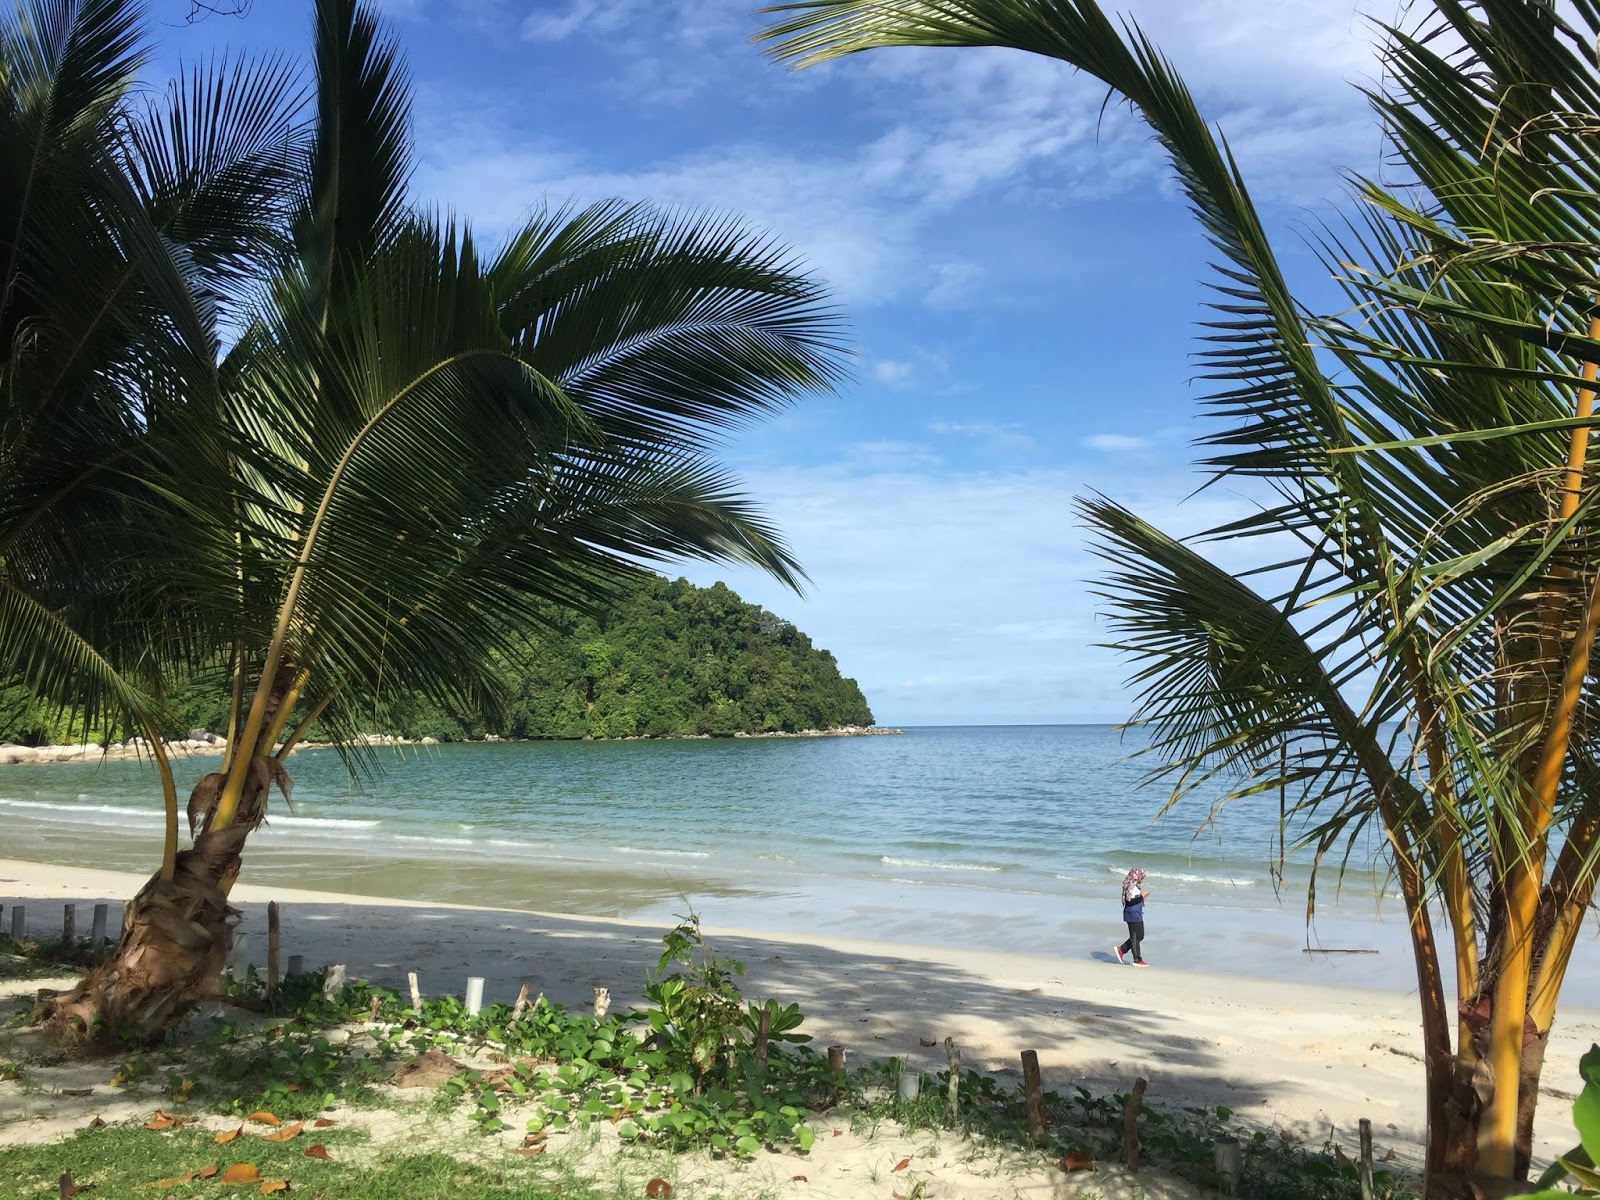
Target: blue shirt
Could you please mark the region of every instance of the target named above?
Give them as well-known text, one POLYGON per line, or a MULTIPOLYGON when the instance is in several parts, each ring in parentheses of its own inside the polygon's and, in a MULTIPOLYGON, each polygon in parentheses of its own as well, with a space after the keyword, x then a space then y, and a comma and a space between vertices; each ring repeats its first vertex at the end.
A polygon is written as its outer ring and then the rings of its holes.
POLYGON ((1134 901, 1124 904, 1123 915, 1123 921, 1131 923, 1144 922, 1144 894, 1141 890, 1134 901))

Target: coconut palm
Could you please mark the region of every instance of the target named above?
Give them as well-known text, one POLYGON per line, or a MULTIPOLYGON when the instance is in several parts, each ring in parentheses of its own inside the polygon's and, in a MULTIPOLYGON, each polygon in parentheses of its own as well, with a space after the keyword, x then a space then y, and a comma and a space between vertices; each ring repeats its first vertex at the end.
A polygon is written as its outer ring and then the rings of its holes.
POLYGON ((1586 468, 1600 339, 1597 298, 1600 85, 1594 53, 1600 7, 1587 0, 1556 8, 1536 0, 1435 0, 1413 28, 1385 28, 1385 87, 1369 96, 1390 142, 1389 188, 1358 178, 1359 214, 1318 246, 1352 305, 1344 318, 1318 318, 1291 295, 1227 141, 1204 121, 1174 67, 1131 21, 1117 26, 1091 0, 821 0, 777 8, 774 54, 804 65, 882 46, 1001 46, 1052 56, 1103 81, 1153 128, 1217 254, 1216 295, 1200 352, 1218 430, 1203 439, 1206 467, 1267 499, 1255 514, 1187 541, 1174 540, 1106 498, 1088 498, 1081 507, 1113 569, 1097 586, 1121 649, 1135 661, 1136 722, 1149 728, 1152 777, 1170 782, 1170 803, 1203 786, 1230 798, 1280 789, 1318 854, 1344 862, 1374 826, 1403 896, 1419 988, 1428 1102, 1427 1184, 1432 1195, 1498 1194, 1527 1173, 1540 1070, 1565 971, 1595 887, 1600 838, 1600 727, 1592 649, 1600 622, 1600 544, 1593 511, 1600 492, 1586 468), (1230 575, 1196 547, 1212 540, 1260 547, 1258 570, 1230 575))
MULTIPOLYGON (((193 846, 180 850, 177 804, 157 737, 154 748, 168 799, 168 842, 161 868, 130 904, 124 936, 110 959, 53 1006, 63 1026, 121 1037, 153 1037, 214 982, 232 932, 227 897, 272 788, 290 791, 284 760, 313 725, 347 742, 392 695, 485 705, 496 696, 491 653, 524 627, 530 599, 584 606, 645 563, 687 556, 755 564, 794 585, 799 571, 780 539, 709 454, 714 434, 830 383, 842 364, 835 314, 785 249, 733 220, 616 203, 536 213, 492 254, 481 256, 468 229, 409 203, 408 90, 395 47, 370 9, 352 0, 317 2, 309 116, 281 64, 212 65, 147 114, 127 93, 140 54, 128 2, 39 0, 7 33, 5 71, 54 118, 67 64, 106 79, 93 115, 68 124, 83 144, 52 151, 60 239, 110 246, 81 279, 12 272, 28 289, 65 309, 100 295, 131 242, 115 219, 152 244, 105 350, 39 341, 32 371, 52 381, 76 352, 93 389, 64 385, 21 416, 55 439, 83 441, 60 481, 21 432, 0 445, 29 468, 0 478, 4 594, 17 597, 0 630, 0 669, 46 695, 156 734, 164 680, 211 665, 233 681, 227 754, 188 799, 193 846), (106 178, 120 208, 85 192, 86 161, 106 178)), ((27 206, 26 184, 8 174, 6 203, 27 206)))

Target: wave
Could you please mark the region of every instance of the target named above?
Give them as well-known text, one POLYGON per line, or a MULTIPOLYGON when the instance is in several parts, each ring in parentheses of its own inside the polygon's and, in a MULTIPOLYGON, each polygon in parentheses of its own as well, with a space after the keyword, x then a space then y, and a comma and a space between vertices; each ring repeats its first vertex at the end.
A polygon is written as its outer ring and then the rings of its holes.
POLYGON ((475 844, 473 839, 396 834, 393 838, 394 842, 423 843, 439 845, 469 846, 475 844))
POLYGON ((378 827, 381 821, 375 820, 281 816, 269 817, 270 825, 281 827, 285 826, 313 830, 354 829, 369 829, 378 827))
POLYGON ((100 804, 71 803, 67 804, 39 801, 0 799, 0 806, 33 810, 46 810, 68 814, 86 813, 137 817, 159 822, 164 818, 160 810, 100 804))
MULTIPOLYGON (((1150 880, 1215 885, 1223 885, 1233 887, 1254 887, 1260 880, 1230 876, 1201 875, 1182 872, 1170 872, 1151 869, 1147 871, 1147 876, 1150 880)), ((1110 874, 1120 877, 1126 876, 1126 869, 1113 867, 1107 869, 1110 874)), ((1074 877, 1057 874, 1056 878, 1066 880, 1074 877)))
POLYGON ((493 846, 521 850, 550 849, 555 848, 556 843, 550 842, 525 842, 503 839, 488 839, 487 844, 493 846))
POLYGON ((936 870, 964 872, 1000 873, 1006 869, 1002 866, 901 858, 885 855, 877 860, 886 865, 936 870))
POLYGON ((710 852, 660 849, 645 849, 623 846, 610 847, 615 852, 619 853, 657 857, 710 858, 710 852))

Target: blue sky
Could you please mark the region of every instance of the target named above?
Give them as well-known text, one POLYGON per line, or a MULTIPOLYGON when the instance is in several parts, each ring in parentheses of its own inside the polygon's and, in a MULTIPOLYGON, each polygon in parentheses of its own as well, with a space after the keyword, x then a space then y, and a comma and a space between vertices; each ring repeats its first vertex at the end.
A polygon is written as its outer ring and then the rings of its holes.
MULTIPOLYGON (((612 196, 736 212, 788 243, 837 293, 858 355, 853 382, 729 441, 725 454, 784 530, 813 581, 802 599, 754 573, 690 565, 683 572, 699 583, 719 578, 802 627, 862 684, 881 724, 1109 721, 1128 715, 1124 664, 1091 643, 1106 637, 1085 582, 1097 571, 1072 514, 1072 497, 1100 490, 1176 534, 1243 512, 1247 500, 1221 488, 1197 495, 1190 442, 1200 431, 1191 341, 1204 298, 1207 253, 1145 129, 1116 109, 1099 119, 1105 90, 1053 61, 1004 52, 890 50, 794 75, 765 61, 747 40, 759 23, 750 0, 382 0, 406 51, 415 85, 416 197, 454 211, 490 241, 538 207, 612 196)), ((1324 272, 1301 246, 1301 232, 1341 203, 1341 170, 1379 171, 1380 136, 1351 81, 1370 83, 1375 70, 1368 14, 1394 19, 1376 0, 1131 0, 1123 7, 1166 49, 1236 150, 1297 287, 1332 304, 1324 272)), ((164 66, 218 46, 306 53, 309 2, 256 0, 247 17, 183 22, 188 0, 154 0, 164 66)))

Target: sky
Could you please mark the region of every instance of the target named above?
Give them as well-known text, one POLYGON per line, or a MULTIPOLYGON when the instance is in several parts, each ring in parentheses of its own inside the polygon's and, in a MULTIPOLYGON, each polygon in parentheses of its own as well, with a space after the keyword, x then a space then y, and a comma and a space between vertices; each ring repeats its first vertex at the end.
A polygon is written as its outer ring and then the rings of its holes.
MULTIPOLYGON (((1074 497, 1102 492, 1175 535, 1196 531, 1247 511, 1250 500, 1195 471, 1192 440, 1206 430, 1192 353, 1206 295, 1208 252, 1148 131, 1121 108, 1104 109, 1105 89, 1055 61, 1006 51, 884 50, 795 74, 766 60, 749 39, 761 22, 750 0, 380 0, 410 64, 417 159, 413 195, 470 223, 480 242, 495 242, 537 209, 613 197, 736 214, 785 243, 831 290, 846 318, 854 359, 850 381, 728 439, 722 455, 781 528, 810 579, 799 597, 758 572, 692 563, 676 571, 703 585, 717 579, 796 624, 862 685, 880 725, 1102 722, 1129 717, 1128 664, 1095 644, 1109 638, 1090 586, 1100 567, 1074 514, 1074 497)), ((1345 208, 1345 173, 1382 174, 1380 136, 1357 86, 1375 83, 1374 19, 1395 21, 1408 0, 1127 0, 1124 11, 1162 46, 1234 149, 1294 286, 1315 304, 1337 307, 1326 273, 1304 239, 1345 208)), ((160 73, 219 48, 307 55, 309 0, 255 0, 245 15, 186 21, 189 0, 152 0, 160 73)))

